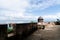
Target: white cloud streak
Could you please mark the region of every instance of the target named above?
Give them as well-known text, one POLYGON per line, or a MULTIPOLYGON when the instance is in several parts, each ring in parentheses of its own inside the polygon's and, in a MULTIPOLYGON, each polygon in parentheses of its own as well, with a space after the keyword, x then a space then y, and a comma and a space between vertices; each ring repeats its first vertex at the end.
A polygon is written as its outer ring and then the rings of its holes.
MULTIPOLYGON (((37 0, 33 0, 32 2, 34 3, 32 4, 31 5, 29 0, 0 0, 0 16, 1 14, 0 19, 3 20, 34 20, 38 18, 38 16, 33 15, 35 14, 30 13, 30 14, 25 12, 26 10, 26 8, 33 9, 31 8, 38 9, 44 9, 57 4, 60 4, 60 0, 40 0, 40 2, 37 0), (36 3, 36 1, 37 1, 37 2, 36 3)), ((55 15, 48 15, 48 17, 52 18, 52 17, 53 16, 55 16, 55 15)), ((45 17, 47 18, 46 15, 45 17)), ((59 16, 58 14, 57 16, 59 16)), ((59 14, 60 14, 60 13, 59 12, 59 14)), ((54 18, 56 17, 53 17, 54 18)))
POLYGON ((30 5, 31 7, 30 8, 43 10, 44 9, 49 7, 52 6, 60 4, 60 0, 31 0, 31 4, 30 5))
MULTIPOLYGON (((13 18, 16 18, 14 17, 19 18, 26 16, 25 13, 26 7, 28 7, 28 0, 0 0, 0 9, 1 7, 0 12, 1 14, 0 15, 4 16, 5 17, 3 18, 8 18, 13 20, 13 18)), ((5 19, 7 20, 9 19, 5 19)), ((1 16, 1 18, 2 18, 2 17, 1 16)))
POLYGON ((56 21, 56 19, 60 19, 60 15, 59 17, 60 13, 60 12, 58 13, 57 13, 53 15, 52 14, 50 15, 42 15, 43 18, 48 21, 54 21, 52 20, 56 21))

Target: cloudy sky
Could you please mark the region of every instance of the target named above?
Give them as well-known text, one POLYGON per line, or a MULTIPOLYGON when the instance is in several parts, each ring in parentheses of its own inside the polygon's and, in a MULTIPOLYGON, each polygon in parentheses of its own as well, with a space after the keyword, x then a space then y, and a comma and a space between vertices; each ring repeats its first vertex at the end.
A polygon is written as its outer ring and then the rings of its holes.
POLYGON ((60 18, 60 0, 0 0, 0 23, 4 23, 15 22, 20 23, 25 22, 36 21, 39 16, 41 16, 46 20, 44 21, 49 21, 56 20, 56 18, 60 18))

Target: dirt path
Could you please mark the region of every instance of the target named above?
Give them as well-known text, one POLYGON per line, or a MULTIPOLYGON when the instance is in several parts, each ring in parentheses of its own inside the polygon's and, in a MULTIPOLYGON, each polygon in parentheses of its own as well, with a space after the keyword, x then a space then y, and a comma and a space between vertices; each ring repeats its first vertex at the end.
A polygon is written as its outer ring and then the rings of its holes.
POLYGON ((47 27, 43 30, 39 29, 36 31, 31 35, 27 38, 24 40, 60 40, 60 26, 58 25, 56 25, 52 27, 47 27), (47 31, 47 29, 48 29, 48 30, 47 31))

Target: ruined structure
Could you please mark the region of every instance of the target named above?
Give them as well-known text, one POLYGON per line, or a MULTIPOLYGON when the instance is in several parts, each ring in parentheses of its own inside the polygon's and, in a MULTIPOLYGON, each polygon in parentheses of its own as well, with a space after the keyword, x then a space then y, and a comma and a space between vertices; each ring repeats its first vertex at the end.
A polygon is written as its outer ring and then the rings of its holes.
POLYGON ((39 29, 44 29, 45 27, 45 25, 43 17, 40 16, 38 19, 38 21, 37 25, 39 29))
POLYGON ((38 19, 38 22, 43 22, 44 18, 43 20, 43 17, 40 16, 38 19))

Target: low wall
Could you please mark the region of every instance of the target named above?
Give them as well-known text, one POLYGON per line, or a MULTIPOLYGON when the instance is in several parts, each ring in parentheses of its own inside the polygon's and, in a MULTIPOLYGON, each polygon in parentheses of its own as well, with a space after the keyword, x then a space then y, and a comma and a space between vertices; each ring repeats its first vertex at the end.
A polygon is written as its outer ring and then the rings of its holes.
POLYGON ((0 24, 0 40, 6 40, 7 36, 7 25, 5 24, 0 24))
POLYGON ((14 40, 15 38, 20 39, 26 37, 32 33, 37 29, 37 24, 35 23, 22 23, 18 24, 15 24, 15 26, 13 26, 13 31, 14 29, 13 34, 17 34, 12 36, 10 35, 12 37, 8 37, 7 26, 7 24, 0 24, 0 40, 14 40))
POLYGON ((17 39, 25 37, 37 29, 37 27, 36 23, 23 23, 21 24, 16 24, 16 34, 18 38, 17 39))

